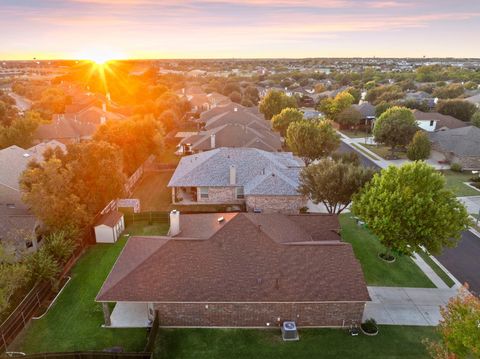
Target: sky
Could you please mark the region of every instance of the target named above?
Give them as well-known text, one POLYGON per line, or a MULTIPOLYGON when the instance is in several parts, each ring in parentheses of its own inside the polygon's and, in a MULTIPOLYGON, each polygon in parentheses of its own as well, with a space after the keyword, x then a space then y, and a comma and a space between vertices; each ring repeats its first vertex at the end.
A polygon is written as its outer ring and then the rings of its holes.
POLYGON ((99 57, 114 58, 279 58, 332 57, 480 57, 479 35, 480 31, 480 0, 249 0, 73 0, 0 0, 0 59, 78 59, 99 57))

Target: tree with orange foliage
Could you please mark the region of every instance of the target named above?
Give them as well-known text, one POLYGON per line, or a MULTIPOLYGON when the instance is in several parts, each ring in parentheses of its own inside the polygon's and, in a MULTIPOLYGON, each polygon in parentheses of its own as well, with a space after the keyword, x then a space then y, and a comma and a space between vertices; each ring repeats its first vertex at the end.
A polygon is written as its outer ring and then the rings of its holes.
POLYGON ((442 318, 437 329, 440 335, 440 339, 438 342, 426 341, 427 348, 434 359, 459 359, 480 358, 480 298, 470 293, 467 287, 462 287, 459 291, 458 295, 450 300, 446 306, 441 308, 441 312, 442 318))

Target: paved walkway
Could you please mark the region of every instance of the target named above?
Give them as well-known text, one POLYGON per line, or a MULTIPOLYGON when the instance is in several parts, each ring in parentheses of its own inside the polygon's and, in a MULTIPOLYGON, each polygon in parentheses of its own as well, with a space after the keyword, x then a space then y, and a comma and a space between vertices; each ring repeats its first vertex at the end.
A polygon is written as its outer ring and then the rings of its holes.
POLYGON ((112 328, 142 328, 147 327, 149 323, 148 318, 148 312, 146 303, 127 302, 117 302, 110 316, 112 328))
POLYGON ((457 289, 414 288, 392 287, 367 287, 372 301, 366 304, 363 319, 374 318, 378 324, 397 325, 436 326, 441 318, 440 311, 440 307, 447 304, 449 299, 457 294, 457 289))

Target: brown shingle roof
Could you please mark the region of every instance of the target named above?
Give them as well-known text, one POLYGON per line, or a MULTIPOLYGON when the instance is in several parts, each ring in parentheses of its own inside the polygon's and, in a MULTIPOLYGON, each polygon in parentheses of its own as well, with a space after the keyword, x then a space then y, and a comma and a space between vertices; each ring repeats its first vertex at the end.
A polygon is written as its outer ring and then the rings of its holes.
POLYGON ((96 221, 95 226, 101 225, 105 225, 110 227, 114 227, 120 220, 123 216, 124 215, 120 212, 116 211, 112 211, 104 214, 96 221))
POLYGON ((335 220, 327 216, 306 215, 314 224, 304 228, 286 229, 291 226, 297 227, 306 220, 282 215, 260 218, 268 215, 239 213, 235 215, 208 239, 192 239, 163 237, 131 238, 124 249, 98 295, 97 301, 181 302, 311 302, 334 301, 368 301, 369 297, 360 264, 355 258, 350 244, 338 240, 312 241, 312 234, 317 230, 335 227, 335 220), (279 228, 265 228, 273 224, 279 228), (294 244, 286 244, 289 240, 294 244))
POLYGON ((443 128, 453 129, 458 128, 466 127, 467 125, 466 123, 458 119, 448 115, 444 115, 437 112, 423 112, 416 109, 412 111, 417 121, 437 121, 435 130, 437 131, 443 128))

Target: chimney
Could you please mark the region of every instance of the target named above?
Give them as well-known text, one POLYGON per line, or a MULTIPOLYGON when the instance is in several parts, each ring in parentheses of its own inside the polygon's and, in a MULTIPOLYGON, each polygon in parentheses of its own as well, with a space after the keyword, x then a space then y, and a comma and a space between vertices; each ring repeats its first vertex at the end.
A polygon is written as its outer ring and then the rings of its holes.
POLYGON ((173 237, 174 236, 178 235, 180 232, 180 212, 176 210, 172 210, 170 213, 170 223, 169 236, 173 237))
POLYGON ((105 113, 107 111, 107 107, 105 101, 102 105, 102 109, 105 113))
POLYGON ((236 166, 234 165, 230 165, 229 172, 230 181, 230 185, 236 185, 236 166))
POLYGON ((238 108, 236 107, 234 107, 234 112, 237 112, 238 110, 238 108))
POLYGON ((106 118, 103 114, 100 118, 100 124, 102 125, 106 123, 106 118))
POLYGON ((215 134, 211 134, 210 137, 210 143, 211 149, 214 149, 216 145, 216 140, 215 142, 216 136, 215 134))

